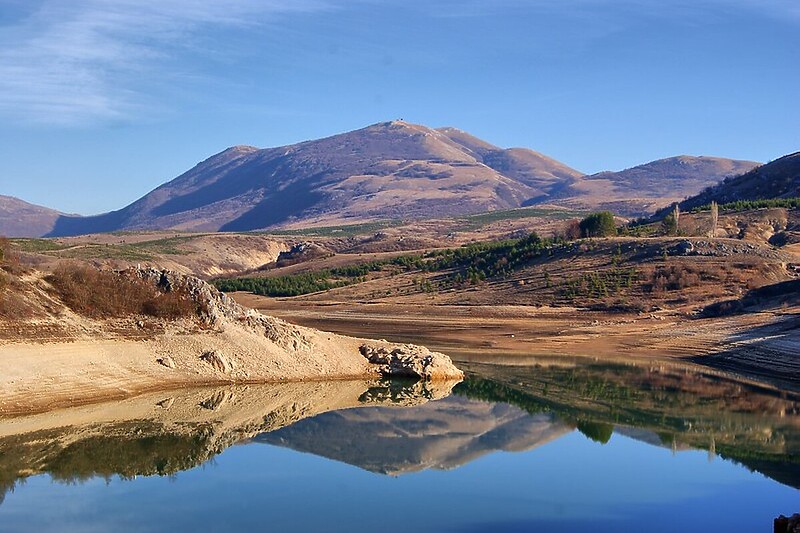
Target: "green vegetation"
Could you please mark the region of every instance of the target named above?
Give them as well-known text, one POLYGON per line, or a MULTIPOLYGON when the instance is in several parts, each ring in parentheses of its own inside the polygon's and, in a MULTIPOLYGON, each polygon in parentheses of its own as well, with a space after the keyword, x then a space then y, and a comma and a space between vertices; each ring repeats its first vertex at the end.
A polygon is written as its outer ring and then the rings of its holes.
POLYGON ((387 228, 397 226, 404 223, 398 220, 391 220, 347 225, 307 228, 292 230, 273 230, 258 233, 269 235, 298 236, 333 237, 347 237, 360 235, 374 233, 387 228))
POLYGON ((274 297, 290 297, 338 288, 364 281, 369 273, 381 271, 390 266, 408 270, 419 269, 422 264, 422 257, 414 255, 399 257, 384 261, 373 261, 360 264, 291 275, 271 277, 219 279, 213 282, 217 288, 224 292, 246 291, 259 295, 274 297))
POLYGON ((16 238, 10 241, 17 250, 24 252, 38 253, 61 250, 68 246, 61 244, 54 240, 49 239, 29 238, 16 238))
POLYGON ((579 298, 603 298, 619 294, 622 290, 631 288, 640 278, 640 273, 634 268, 616 268, 605 271, 583 273, 577 277, 566 281, 562 292, 565 297, 570 299, 579 298))
MULTIPOLYGON (((414 271, 447 273, 441 282, 449 286, 467 283, 476 284, 488 278, 506 277, 516 270, 546 253, 551 254, 559 241, 542 239, 534 233, 523 239, 510 239, 502 241, 475 243, 460 247, 434 251, 423 255, 405 255, 382 261, 372 261, 355 265, 290 275, 265 278, 241 278, 219 279, 214 282, 218 289, 225 292, 245 291, 264 296, 297 296, 346 286, 365 281, 367 274, 389 270, 394 273, 399 271, 408 272, 414 271)), ((436 288, 431 280, 418 280, 414 282, 418 289, 424 292, 431 292, 436 288)))
MULTIPOLYGON (((724 212, 740 211, 767 208, 800 208, 800 197, 784 198, 753 200, 742 200, 718 205, 719 210, 724 212)), ((711 203, 698 207, 692 210, 692 212, 711 211, 711 203)))
MULTIPOLYGON (((423 255, 405 255, 382 261, 375 261, 349 266, 291 275, 272 277, 219 279, 214 282, 218 289, 226 292, 245 291, 260 295, 278 297, 295 296, 342 287, 364 281, 367 275, 374 272, 390 271, 394 273, 401 271, 446 272, 445 284, 456 285, 466 283, 476 284, 488 278, 504 277, 546 253, 552 254, 557 242, 547 239, 542 239, 534 233, 524 239, 513 239, 495 242, 474 243, 458 248, 434 251, 423 255)), ((435 286, 428 280, 416 280, 415 285, 424 292, 432 292, 435 286)))
POLYGON ((314 272, 266 278, 244 278, 222 279, 216 280, 214 283, 219 290, 226 292, 244 291, 263 296, 278 297, 286 297, 297 296, 331 289, 346 286, 354 282, 350 280, 330 281, 332 275, 329 270, 314 272))
POLYGON ((553 220, 564 220, 584 216, 585 212, 567 210, 534 208, 520 208, 516 209, 495 211, 467 216, 461 219, 468 225, 462 229, 476 229, 490 223, 507 220, 513 220, 529 218, 545 218, 553 220))
POLYGON ((580 225, 581 234, 584 238, 616 236, 617 232, 613 214, 608 211, 603 211, 594 213, 581 220, 580 225))
POLYGON ((475 243, 458 248, 436 251, 428 255, 431 259, 424 265, 423 269, 430 272, 453 270, 448 279, 455 284, 466 282, 474 284, 489 278, 506 277, 516 270, 547 253, 552 253, 557 241, 540 238, 535 232, 522 239, 514 239, 495 242, 475 243))
POLYGON ((579 431, 589 439, 602 444, 606 444, 610 440, 614 430, 614 426, 610 424, 588 421, 578 421, 577 426, 578 431, 579 431))

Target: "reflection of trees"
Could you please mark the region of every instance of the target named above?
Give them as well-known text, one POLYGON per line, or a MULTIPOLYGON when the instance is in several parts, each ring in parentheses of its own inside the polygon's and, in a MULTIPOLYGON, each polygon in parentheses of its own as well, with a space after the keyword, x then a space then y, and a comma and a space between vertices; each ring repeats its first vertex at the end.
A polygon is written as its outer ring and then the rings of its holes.
POLYGON ((745 384, 720 375, 692 373, 685 368, 664 366, 648 367, 602 364, 589 365, 520 367, 473 364, 469 367, 474 375, 454 389, 455 393, 473 398, 513 403, 531 413, 553 412, 561 419, 575 426, 591 439, 603 442, 610 425, 648 430, 662 445, 711 450, 720 457, 735 461, 788 485, 800 487, 800 405, 794 396, 745 384))
POLYGON ((14 489, 18 481, 32 474, 48 473, 54 480, 69 483, 81 482, 97 476, 108 478, 116 475, 124 479, 131 479, 140 475, 171 475, 201 464, 223 450, 212 446, 213 428, 208 425, 185 426, 180 431, 167 429, 162 425, 148 421, 136 421, 88 428, 94 435, 63 444, 66 428, 9 437, 0 440, 0 504, 6 493, 14 489))
POLYGON ((605 444, 610 440, 615 426, 607 423, 603 423, 587 421, 579 421, 576 425, 577 429, 588 438, 598 443, 605 444))

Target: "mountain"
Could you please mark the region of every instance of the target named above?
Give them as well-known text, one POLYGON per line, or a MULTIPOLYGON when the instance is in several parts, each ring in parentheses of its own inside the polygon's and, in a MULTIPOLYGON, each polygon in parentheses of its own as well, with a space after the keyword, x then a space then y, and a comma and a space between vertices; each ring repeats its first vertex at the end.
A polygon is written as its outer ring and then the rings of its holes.
POLYGON ((553 199, 548 202, 576 209, 607 209, 619 214, 636 216, 646 214, 700 192, 705 188, 716 184, 721 180, 747 172, 758 166, 757 162, 710 157, 696 157, 683 155, 655 161, 617 172, 604 172, 576 178, 560 190, 553 192, 553 199))
POLYGON ((55 210, 29 203, 14 197, 0 195, 0 235, 11 237, 39 237, 52 231, 57 221, 63 214, 55 210))
MULTIPOLYGON (((581 177, 582 173, 540 153, 526 148, 517 148, 503 149, 488 143, 461 130, 450 127, 436 129, 464 148, 479 161, 504 175, 531 187, 538 192, 536 199, 544 199, 554 188, 568 181, 581 177)), ((527 203, 531 203, 535 200, 529 199, 527 203)))
POLYGON ((49 236, 62 236, 123 230, 244 231, 290 225, 334 225, 388 219, 419 219, 458 216, 538 204, 548 204, 582 210, 608 209, 624 215, 642 215, 690 196, 724 178, 750 171, 758 163, 717 158, 682 156, 659 160, 618 172, 604 172, 588 176, 538 152, 522 148, 502 149, 454 127, 436 129, 394 120, 322 139, 275 148, 260 149, 252 146, 235 146, 211 157, 120 210, 91 217, 59 215, 49 236))
POLYGON ((686 210, 708 204, 713 200, 721 204, 742 200, 752 200, 800 197, 800 152, 795 152, 753 169, 746 173, 726 180, 681 203, 681 209, 686 210))
POLYGON ((452 128, 438 130, 395 120, 323 139, 276 148, 260 149, 249 146, 235 146, 215 155, 121 210, 91 217, 62 216, 51 233, 59 236, 129 229, 171 229, 205 231, 247 231, 293 222, 316 223, 338 223, 380 219, 421 218, 461 215, 518 207, 533 198, 542 196, 565 179, 580 176, 579 172, 533 151, 521 149, 503 150, 452 128))

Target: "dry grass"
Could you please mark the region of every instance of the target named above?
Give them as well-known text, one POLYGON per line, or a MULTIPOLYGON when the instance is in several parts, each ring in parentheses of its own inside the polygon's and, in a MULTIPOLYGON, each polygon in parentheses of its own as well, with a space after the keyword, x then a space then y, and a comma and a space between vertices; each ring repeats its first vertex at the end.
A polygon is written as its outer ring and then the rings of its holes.
POLYGON ((681 264, 675 265, 662 266, 655 269, 652 274, 649 286, 650 292, 657 293, 662 293, 666 291, 676 291, 701 285, 701 272, 689 265, 681 264))
POLYGON ((7 320, 22 320, 30 318, 35 315, 35 309, 30 305, 22 294, 22 288, 18 277, 24 270, 20 265, 18 260, 11 250, 9 239, 0 236, 0 318, 7 320))
POLYGON ((172 319, 194 316, 197 311, 197 305, 185 292, 178 290, 163 292, 146 281, 117 272, 100 270, 87 266, 69 263, 60 265, 47 279, 63 302, 75 312, 93 318, 105 318, 141 315, 172 319))

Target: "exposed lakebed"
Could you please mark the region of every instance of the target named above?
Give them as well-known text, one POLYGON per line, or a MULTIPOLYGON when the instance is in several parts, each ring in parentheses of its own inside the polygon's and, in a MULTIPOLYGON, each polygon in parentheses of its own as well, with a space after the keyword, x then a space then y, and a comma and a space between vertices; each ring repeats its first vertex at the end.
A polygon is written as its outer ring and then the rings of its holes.
POLYGON ((770 530, 773 517, 800 511, 800 403, 796 396, 711 374, 698 374, 681 367, 616 365, 543 360, 523 366, 469 364, 469 378, 461 383, 350 381, 195 389, 147 395, 118 402, 0 420, 0 529, 12 531, 75 530, 156 531, 171 530, 380 531, 571 531, 584 528, 594 531, 645 530, 649 531, 770 530))

